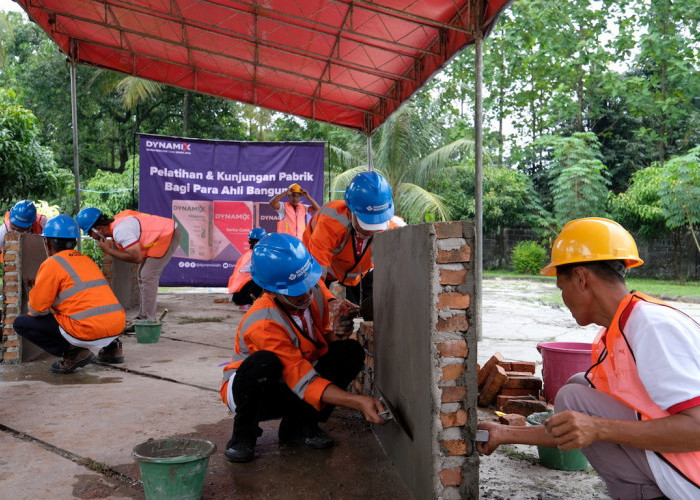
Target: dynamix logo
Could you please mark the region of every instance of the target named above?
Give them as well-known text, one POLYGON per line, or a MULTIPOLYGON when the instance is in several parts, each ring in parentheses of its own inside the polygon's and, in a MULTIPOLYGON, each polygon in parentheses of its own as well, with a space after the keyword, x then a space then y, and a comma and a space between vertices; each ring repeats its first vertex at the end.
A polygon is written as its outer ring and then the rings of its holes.
POLYGON ((146 149, 150 151, 163 152, 170 152, 180 154, 191 154, 191 143, 159 140, 146 140, 146 149))

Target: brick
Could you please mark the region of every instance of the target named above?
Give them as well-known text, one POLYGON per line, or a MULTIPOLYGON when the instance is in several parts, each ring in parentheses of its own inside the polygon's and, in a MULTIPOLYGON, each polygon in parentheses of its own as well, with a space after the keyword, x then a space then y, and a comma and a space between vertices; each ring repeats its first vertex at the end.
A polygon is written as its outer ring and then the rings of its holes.
MULTIPOLYGON (((507 403, 512 400, 524 400, 519 396, 506 396, 499 394, 496 399, 495 408, 499 411, 505 412, 504 408, 507 403)), ((515 412, 509 411, 508 413, 518 413, 520 412, 515 412)))
MULTIPOLYGON (((550 408, 544 401, 537 401, 530 399, 521 399, 517 396, 508 396, 509 399, 505 401, 502 405, 498 406, 499 410, 511 414, 519 414, 526 417, 534 413, 549 411, 550 408)), ((499 396, 500 399, 503 396, 499 396)))
POLYGON ((467 451, 467 444, 465 440, 441 440, 440 443, 443 447, 447 455, 450 456, 466 455, 467 451))
POLYGON ((531 377, 533 373, 528 372, 516 371, 506 371, 508 377, 531 377))
POLYGON ((464 294, 456 292, 447 292, 438 294, 438 298, 437 309, 449 308, 456 309, 465 309, 469 308, 470 302, 470 297, 468 294, 464 294))
POLYGON ((464 366, 461 364, 453 364, 442 367, 442 376, 441 381, 448 381, 457 380, 461 376, 464 371, 464 366))
POLYGON ((454 270, 444 269, 440 269, 440 281, 441 285, 460 285, 465 283, 466 279, 467 273, 466 269, 454 270))
POLYGON ((438 239, 453 238, 463 238, 463 226, 461 222, 442 222, 440 223, 435 223, 434 226, 436 231, 436 235, 438 239))
POLYGON ((17 258, 17 255, 13 253, 7 253, 6 251, 4 258, 5 262, 16 262, 17 258))
POLYGON ((4 299, 4 303, 7 304, 16 304, 17 302, 17 297, 5 297, 4 299))
POLYGON ((479 388, 481 388, 490 374, 491 370, 493 370, 496 365, 503 361, 503 355, 499 352, 495 352, 478 372, 477 379, 477 384, 479 388))
POLYGON ((523 389, 533 389, 542 390, 542 381, 540 378, 532 376, 522 377, 518 376, 514 377, 507 376, 507 378, 502 388, 523 389))
POLYGON ((459 486, 462 481, 462 467, 458 467, 456 468, 443 470, 439 472, 440 481, 442 485, 446 487, 453 486, 459 486))
POLYGON ((14 283, 10 284, 9 283, 4 286, 4 293, 16 293, 19 291, 18 288, 18 283, 14 283))
POLYGON ((488 406, 494 402, 503 385, 507 377, 504 369, 500 365, 495 365, 493 371, 492 369, 479 394, 478 403, 482 406, 488 406))
POLYGON ((17 266, 13 264, 11 265, 7 263, 6 263, 3 268, 3 271, 6 273, 16 272, 17 270, 17 266))
POLYGON ((13 340, 9 340, 3 343, 6 348, 13 347, 18 347, 19 345, 19 340, 17 339, 13 340))
POLYGON ((440 418, 443 428, 456 427, 462 426, 466 425, 467 421, 467 412, 462 409, 452 413, 440 413, 440 418))
POLYGON ((12 360, 17 359, 19 358, 19 354, 17 351, 11 352, 6 351, 3 355, 3 359, 6 360, 12 360))
POLYGON ((510 361, 500 361, 497 363, 507 371, 512 371, 512 362, 510 361))
POLYGON ((518 414, 508 414, 499 416, 499 423, 510 426, 526 426, 527 424, 526 418, 522 415, 518 414))
POLYGON ((439 331, 464 331, 468 330, 468 323, 466 313, 454 315, 448 318, 438 318, 436 329, 439 331))
POLYGON ((466 387, 462 386, 451 386, 442 388, 441 402, 445 403, 456 402, 462 402, 466 397, 467 392, 466 387))
POLYGON ((534 374, 536 370, 536 363, 534 362, 519 361, 515 361, 511 363, 511 370, 514 371, 528 372, 534 374))
POLYGON ((539 397, 539 390, 533 389, 523 389, 503 388, 500 393, 505 396, 510 396, 508 395, 517 396, 534 396, 537 400, 539 397))
POLYGON ((441 357, 455 357, 466 358, 468 354, 468 350, 467 345, 465 340, 461 339, 456 339, 454 340, 446 341, 438 343, 437 346, 438 351, 441 357))
POLYGON ((438 254, 436 260, 438 264, 452 263, 456 263, 469 262, 471 257, 471 247, 466 244, 461 247, 456 249, 450 250, 438 250, 438 254))

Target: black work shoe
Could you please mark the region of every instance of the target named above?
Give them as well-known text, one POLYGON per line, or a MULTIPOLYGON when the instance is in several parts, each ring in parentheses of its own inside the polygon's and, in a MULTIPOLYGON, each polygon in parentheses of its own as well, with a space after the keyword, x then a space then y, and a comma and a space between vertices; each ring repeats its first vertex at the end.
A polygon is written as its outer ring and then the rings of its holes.
POLYGON ((124 359, 122 347, 122 343, 119 339, 115 339, 108 345, 100 350, 98 354, 98 361, 105 363, 111 363, 115 364, 122 363, 124 359))
POLYGON ((63 358, 59 361, 55 361, 51 366, 52 373, 65 374, 73 373, 76 369, 91 363, 95 360, 95 357, 89 349, 72 346, 64 354, 63 358))
POLYGON ((224 455, 229 462, 243 463, 252 461, 254 457, 254 450, 256 442, 256 438, 243 436, 236 436, 231 439, 227 445, 224 455))
POLYGON ((280 424, 278 435, 280 442, 289 444, 300 445, 304 445, 310 448, 317 449, 324 449, 332 447, 334 443, 333 439, 318 427, 316 423, 301 425, 297 425, 284 417, 280 424))

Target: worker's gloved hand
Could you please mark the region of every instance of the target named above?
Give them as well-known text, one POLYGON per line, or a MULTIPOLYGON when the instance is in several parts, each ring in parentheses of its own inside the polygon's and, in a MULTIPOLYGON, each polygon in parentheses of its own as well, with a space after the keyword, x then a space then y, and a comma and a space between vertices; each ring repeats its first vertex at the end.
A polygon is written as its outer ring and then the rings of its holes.
POLYGON ((354 325, 353 320, 359 313, 359 307, 346 299, 332 301, 330 305, 332 332, 330 338, 331 341, 342 340, 346 339, 352 334, 354 325))

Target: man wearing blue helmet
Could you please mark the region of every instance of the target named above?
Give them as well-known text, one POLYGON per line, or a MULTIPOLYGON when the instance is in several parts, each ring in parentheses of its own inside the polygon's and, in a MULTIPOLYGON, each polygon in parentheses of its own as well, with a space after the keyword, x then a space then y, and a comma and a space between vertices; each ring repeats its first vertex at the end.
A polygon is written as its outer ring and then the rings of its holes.
POLYGON ((10 210, 5 213, 4 224, 0 225, 0 249, 2 249, 2 253, 0 253, 0 262, 4 262, 4 245, 5 235, 10 232, 41 234, 47 222, 47 218, 43 215, 37 214, 35 205, 31 201, 23 200, 16 203, 10 210))
POLYGON ((62 374, 72 373, 76 369, 91 363, 94 359, 91 349, 104 348, 117 339, 123 328, 125 313, 97 265, 88 257, 75 250, 80 233, 77 223, 70 216, 61 214, 48 221, 42 233, 49 257, 39 267, 34 285, 29 294, 28 314, 17 316, 13 325, 16 332, 48 352, 63 358, 51 365, 51 372, 62 374))
POLYGON ((234 269, 228 283, 228 291, 231 302, 239 306, 244 307, 251 305, 262 293, 262 288, 253 281, 250 272, 250 265, 253 249, 259 240, 266 236, 266 231, 262 228, 255 228, 250 231, 248 236, 249 250, 242 255, 237 261, 234 269))
POLYGON ((336 280, 346 288, 346 295, 348 299, 357 304, 372 297, 372 286, 371 271, 373 267, 371 252, 372 237, 375 233, 401 225, 394 217, 394 206, 391 187, 386 179, 376 172, 362 172, 353 179, 346 189, 344 201, 333 201, 326 204, 314 215, 304 233, 303 240, 310 253, 316 258, 322 267, 322 277, 328 282, 336 280))
POLYGON ((236 334, 233 359, 225 367, 220 393, 223 401, 235 414, 232 436, 226 447, 225 456, 231 462, 247 462, 253 459, 256 440, 263 433, 258 425, 260 421, 282 418, 279 429, 279 442, 303 445, 317 449, 332 447, 334 440, 317 426, 328 419, 335 405, 361 410, 368 422, 385 423, 378 413, 384 410, 379 400, 366 396, 348 393, 345 389, 361 370, 365 356, 364 350, 357 341, 348 338, 352 331, 352 303, 342 302, 331 325, 328 302, 335 299, 320 279, 321 267, 298 239, 288 234, 272 233, 261 240, 253 250, 251 272, 253 279, 265 292, 242 318, 236 334))

